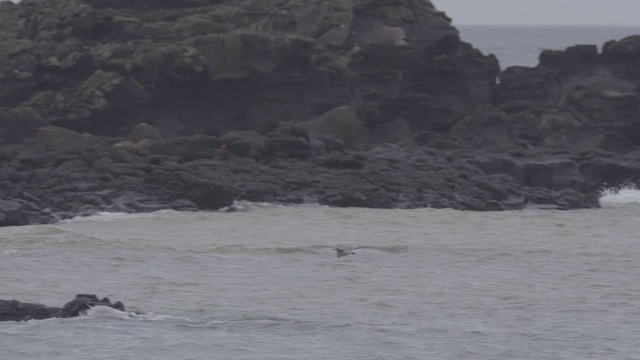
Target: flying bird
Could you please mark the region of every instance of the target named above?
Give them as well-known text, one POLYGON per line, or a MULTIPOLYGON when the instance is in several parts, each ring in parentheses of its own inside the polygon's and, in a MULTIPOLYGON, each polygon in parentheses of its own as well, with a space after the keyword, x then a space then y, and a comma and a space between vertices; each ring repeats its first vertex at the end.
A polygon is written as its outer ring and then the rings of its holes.
POLYGON ((393 246, 377 246, 373 245, 361 246, 354 247, 349 245, 340 244, 335 246, 325 245, 318 245, 305 247, 313 249, 329 248, 336 251, 337 258, 340 258, 346 256, 355 254, 355 250, 363 248, 379 250, 379 251, 390 252, 396 253, 397 252, 405 251, 408 247, 399 245, 393 246))
POLYGON ((354 250, 362 248, 365 248, 365 246, 353 247, 346 245, 338 245, 333 248, 336 252, 338 258, 350 255, 355 254, 354 250))

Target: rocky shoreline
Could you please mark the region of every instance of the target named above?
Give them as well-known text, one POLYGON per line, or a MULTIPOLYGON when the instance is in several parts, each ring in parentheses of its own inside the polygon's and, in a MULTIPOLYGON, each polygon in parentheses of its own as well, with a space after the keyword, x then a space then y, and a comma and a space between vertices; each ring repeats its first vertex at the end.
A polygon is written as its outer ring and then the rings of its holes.
POLYGON ((461 41, 449 18, 427 1, 313 0, 183 0, 179 2, 109 0, 23 0, 20 4, 0 3, 0 226, 47 223, 103 211, 140 212, 170 209, 190 211, 222 209, 237 200, 289 203, 315 202, 338 207, 412 208, 427 207, 472 210, 504 210, 536 205, 565 209, 598 207, 598 192, 604 187, 636 182, 640 177, 640 35, 606 43, 601 54, 595 45, 578 45, 562 51, 543 51, 538 67, 513 67, 500 71, 497 60, 461 41))

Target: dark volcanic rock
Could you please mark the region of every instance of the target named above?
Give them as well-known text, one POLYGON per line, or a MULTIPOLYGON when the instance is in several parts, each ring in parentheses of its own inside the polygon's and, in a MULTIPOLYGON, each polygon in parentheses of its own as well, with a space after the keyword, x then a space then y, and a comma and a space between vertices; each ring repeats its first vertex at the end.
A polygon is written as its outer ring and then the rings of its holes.
POLYGON ((633 45, 640 42, 640 35, 618 41, 607 43, 602 54, 598 54, 596 46, 579 45, 568 48, 564 51, 544 51, 540 57, 540 64, 534 68, 512 67, 501 73, 498 91, 498 100, 501 107, 511 113, 526 111, 537 116, 537 127, 552 130, 545 133, 540 131, 538 136, 542 136, 540 145, 557 145, 559 138, 565 137, 569 140, 562 145, 569 145, 582 137, 612 132, 618 132, 628 140, 620 139, 623 143, 629 141, 636 147, 640 142, 640 92, 638 88, 638 77, 634 75, 634 62, 640 53, 633 45))
POLYGON ((274 129, 281 122, 311 119, 339 106, 350 106, 368 127, 375 128, 403 116, 414 130, 450 127, 457 117, 470 108, 490 100, 498 67, 496 59, 482 54, 462 42, 446 17, 429 2, 402 1, 336 0, 320 2, 304 0, 270 1, 241 0, 172 2, 144 0, 134 2, 71 0, 56 1, 32 0, 13 6, 4 6, 0 14, 0 29, 4 38, 0 60, 5 70, 0 76, 0 102, 6 106, 29 106, 40 116, 55 125, 98 135, 125 135, 141 121, 154 126, 165 136, 189 135, 204 133, 215 135, 235 130, 252 130, 264 133, 274 129))
POLYGON ((0 300, 0 321, 21 321, 52 318, 57 317, 66 318, 79 316, 82 312, 87 310, 96 306, 104 306, 113 308, 121 311, 125 311, 124 305, 119 301, 112 304, 108 298, 99 299, 96 295, 78 294, 76 298, 65 304, 62 308, 45 306, 40 304, 26 303, 15 300, 0 300))
POLYGON ((497 61, 461 41, 449 18, 429 1, 397 0, 192 0, 176 1, 154 0, 23 0, 18 4, 0 3, 0 226, 44 223, 99 211, 210 210, 229 206, 237 199, 294 203, 313 201, 335 206, 360 206, 386 208, 446 207, 468 210, 520 209, 530 204, 548 204, 560 208, 594 207, 599 187, 638 181, 640 133, 640 94, 638 90, 638 36, 607 43, 601 55, 593 45, 578 45, 563 51, 544 51, 536 68, 512 67, 500 73, 497 61))

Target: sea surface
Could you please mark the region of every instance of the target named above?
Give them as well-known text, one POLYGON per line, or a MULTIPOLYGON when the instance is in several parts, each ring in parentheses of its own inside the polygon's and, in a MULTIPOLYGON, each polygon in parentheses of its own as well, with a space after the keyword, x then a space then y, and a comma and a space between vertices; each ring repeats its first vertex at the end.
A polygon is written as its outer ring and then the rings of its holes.
POLYGON ((610 40, 618 40, 631 35, 640 35, 640 25, 635 26, 514 26, 465 25, 455 25, 460 32, 461 39, 472 44, 486 54, 494 54, 499 60, 502 69, 512 66, 534 66, 538 64, 538 56, 544 49, 563 50, 567 47, 578 44, 588 44, 597 45, 601 51, 604 43, 610 40))
POLYGON ((477 359, 640 359, 640 225, 640 191, 632 187, 602 194, 602 209, 563 211, 533 209, 501 212, 474 212, 429 209, 407 210, 344 209, 312 205, 284 206, 273 204, 239 203, 237 212, 160 212, 148 214, 104 214, 47 225, 0 228, 0 298, 60 306, 78 293, 93 293, 124 302, 127 312, 97 307, 79 318, 0 322, 0 359, 84 359, 477 359), (357 254, 338 258, 331 247, 339 243, 371 247, 354 250, 357 254))

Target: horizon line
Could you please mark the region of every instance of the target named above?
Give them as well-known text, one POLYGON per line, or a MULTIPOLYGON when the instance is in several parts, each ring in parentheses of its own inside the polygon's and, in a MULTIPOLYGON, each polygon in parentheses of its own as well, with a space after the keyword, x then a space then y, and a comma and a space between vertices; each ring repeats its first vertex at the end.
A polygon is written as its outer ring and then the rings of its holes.
POLYGON ((640 28, 640 24, 580 24, 582 23, 574 24, 561 24, 557 23, 549 24, 538 24, 516 23, 456 23, 454 18, 454 21, 450 24, 453 26, 488 26, 523 27, 629 27, 640 28))

